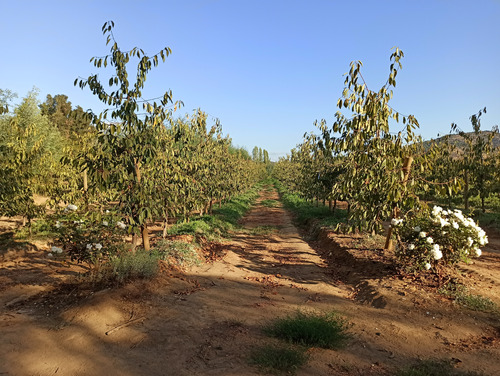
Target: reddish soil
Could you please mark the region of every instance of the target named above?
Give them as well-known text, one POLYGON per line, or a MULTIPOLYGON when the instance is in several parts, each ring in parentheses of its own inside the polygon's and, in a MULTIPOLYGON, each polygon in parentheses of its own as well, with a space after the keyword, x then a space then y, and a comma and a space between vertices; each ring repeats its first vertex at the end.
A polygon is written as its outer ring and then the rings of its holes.
MULTIPOLYGON (((0 375, 257 375, 260 371, 248 363, 249 353, 258 346, 276 343, 262 333, 262 327, 275 318, 301 310, 319 312, 335 311, 346 317, 350 325, 351 338, 342 350, 311 349, 309 364, 298 370, 297 375, 391 375, 396 370, 423 359, 448 360, 460 369, 498 375, 500 368, 500 323, 498 314, 472 311, 460 307, 436 292, 437 281, 430 277, 416 278, 399 274, 391 261, 391 256, 382 252, 383 239, 321 232, 318 240, 306 242, 307 234, 300 234, 283 207, 268 208, 259 203, 264 199, 279 199, 276 192, 264 191, 256 205, 243 220, 244 230, 234 234, 233 239, 223 244, 213 244, 205 250, 209 262, 182 272, 166 269, 153 281, 136 281, 125 286, 100 290, 86 283, 77 283, 85 269, 64 259, 47 258, 46 244, 19 244, 0 251, 0 375)), ((500 236, 489 233, 490 243, 480 258, 462 268, 463 277, 474 293, 488 297, 500 306, 500 236)))

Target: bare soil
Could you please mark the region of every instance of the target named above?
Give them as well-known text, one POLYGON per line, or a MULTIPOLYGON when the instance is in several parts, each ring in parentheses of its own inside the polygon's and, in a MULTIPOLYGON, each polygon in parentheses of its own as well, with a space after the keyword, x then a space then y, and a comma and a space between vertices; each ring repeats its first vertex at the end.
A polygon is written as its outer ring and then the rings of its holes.
MULTIPOLYGON (((296 375, 388 375, 421 359, 448 360, 460 369, 495 375, 500 373, 500 320, 498 314, 472 311, 460 307, 436 292, 439 281, 431 277, 402 276, 395 268, 391 256, 382 252, 383 239, 321 232, 318 239, 307 242, 308 234, 299 232, 288 213, 280 206, 270 208, 260 204, 263 200, 278 199, 276 191, 263 191, 256 205, 242 221, 244 228, 225 244, 210 244, 205 251, 207 262, 182 272, 165 268, 159 277, 148 281, 136 281, 123 286, 100 289, 87 283, 77 283, 86 269, 63 258, 47 258, 47 244, 39 243, 10 244, 0 251, 0 375, 257 375, 260 371, 248 363, 249 354, 256 347, 276 342, 262 334, 262 328, 275 318, 294 313, 298 310, 320 312, 335 311, 346 317, 350 325, 351 338, 342 350, 311 349, 309 363, 298 371, 296 375)), ((481 258, 462 268, 463 277, 473 292, 490 298, 500 306, 500 236, 490 232, 490 241, 481 258)), ((0 223, 5 231, 8 224, 0 223)))

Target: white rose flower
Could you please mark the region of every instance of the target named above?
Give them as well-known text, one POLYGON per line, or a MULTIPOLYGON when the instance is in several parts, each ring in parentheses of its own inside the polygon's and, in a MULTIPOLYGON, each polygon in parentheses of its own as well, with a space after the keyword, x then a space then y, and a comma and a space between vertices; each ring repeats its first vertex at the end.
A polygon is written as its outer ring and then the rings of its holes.
POLYGON ((52 246, 51 248, 51 252, 54 253, 59 254, 63 252, 62 248, 56 247, 57 246, 52 246))
POLYGON ((96 243, 95 245, 94 243, 94 247, 98 250, 102 249, 102 245, 100 243, 96 243))
POLYGON ((425 267, 426 270, 429 270, 431 268, 431 264, 430 263, 426 263, 424 267, 425 267))
POLYGON ((432 247, 431 253, 434 259, 437 260, 441 259, 443 256, 443 255, 438 244, 434 244, 433 249, 432 247))
POLYGON ((65 208, 72 211, 74 211, 78 209, 78 207, 76 205, 70 204, 65 208))
POLYGON ((56 221, 55 227, 57 228, 61 228, 62 226, 60 222, 61 221, 56 221))
POLYGON ((415 245, 413 244, 409 244, 408 249, 410 250, 414 250, 415 249, 415 245))
POLYGON ((122 229, 126 229, 127 225, 121 221, 120 221, 116 223, 117 227, 121 228, 122 229))
POLYGON ((107 227, 109 224, 107 221, 104 221, 102 222, 103 226, 107 227))
POLYGON ((391 220, 391 226, 395 227, 395 226, 399 225, 400 221, 398 219, 394 218, 391 220))
POLYGON ((470 247, 472 246, 474 242, 472 238, 470 237, 467 238, 468 246, 470 247))
POLYGON ((432 213, 434 216, 438 216, 443 210, 440 206, 434 206, 432 212, 432 213))
POLYGON ((425 238, 427 235, 427 233, 425 232, 420 232, 419 235, 420 238, 425 238))
POLYGON ((86 247, 89 251, 90 250, 92 249, 92 244, 87 244, 86 247))
POLYGON ((450 223, 446 220, 442 218, 439 219, 439 220, 441 227, 448 226, 449 224, 450 223))
POLYGON ((458 229, 459 227, 458 223, 456 222, 452 222, 452 224, 453 228, 458 229))
POLYGON ((482 253, 481 249, 477 248, 473 251, 475 251, 475 255, 476 257, 480 257, 482 253))
POLYGON ((433 239, 430 237, 429 236, 426 240, 427 243, 432 244, 434 243, 433 239))

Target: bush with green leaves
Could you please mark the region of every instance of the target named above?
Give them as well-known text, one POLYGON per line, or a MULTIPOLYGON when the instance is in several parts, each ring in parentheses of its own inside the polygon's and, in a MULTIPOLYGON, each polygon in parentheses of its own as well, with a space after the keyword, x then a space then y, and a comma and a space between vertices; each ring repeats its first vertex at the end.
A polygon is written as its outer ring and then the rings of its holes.
POLYGON ((489 242, 486 233, 475 222, 472 218, 467 217, 459 210, 447 210, 435 205, 432 210, 422 210, 413 215, 409 215, 402 219, 393 219, 391 223, 397 238, 396 255, 402 263, 414 269, 428 269, 439 264, 454 265, 461 261, 468 262, 473 257, 478 257, 482 254, 480 248, 489 242))

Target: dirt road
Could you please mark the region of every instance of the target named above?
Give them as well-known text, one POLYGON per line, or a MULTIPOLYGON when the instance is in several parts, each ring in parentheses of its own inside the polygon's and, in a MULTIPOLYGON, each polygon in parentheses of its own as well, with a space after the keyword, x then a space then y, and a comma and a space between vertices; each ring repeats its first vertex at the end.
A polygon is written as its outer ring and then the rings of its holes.
MULTIPOLYGON (((396 276, 392 267, 377 253, 365 248, 362 238, 323 234, 318 241, 307 244, 282 206, 270 207, 261 204, 265 200, 278 200, 276 191, 263 191, 256 205, 243 220, 245 230, 237 233, 231 241, 212 248, 213 261, 191 269, 184 274, 165 273, 154 281, 138 281, 121 288, 109 289, 93 293, 60 288, 48 293, 68 271, 62 263, 44 263, 41 255, 10 262, 0 275, 4 290, 0 295, 0 375, 257 375, 259 370, 248 364, 248 357, 253 348, 276 341, 262 334, 262 327, 275 318, 301 310, 321 312, 336 311, 348 319, 352 336, 345 348, 340 350, 311 349, 309 363, 298 371, 297 375, 391 375, 395 370, 424 358, 452 360, 458 368, 479 371, 492 376, 500 369, 500 323, 497 315, 460 309, 431 289, 419 288, 396 276), (36 276, 27 282, 19 282, 16 270, 36 276), (39 262, 39 267, 27 268, 28 260, 39 262)), ((472 279, 476 273, 476 287, 500 304, 497 287, 500 282, 499 253, 485 251, 485 258, 468 267, 472 279)))

